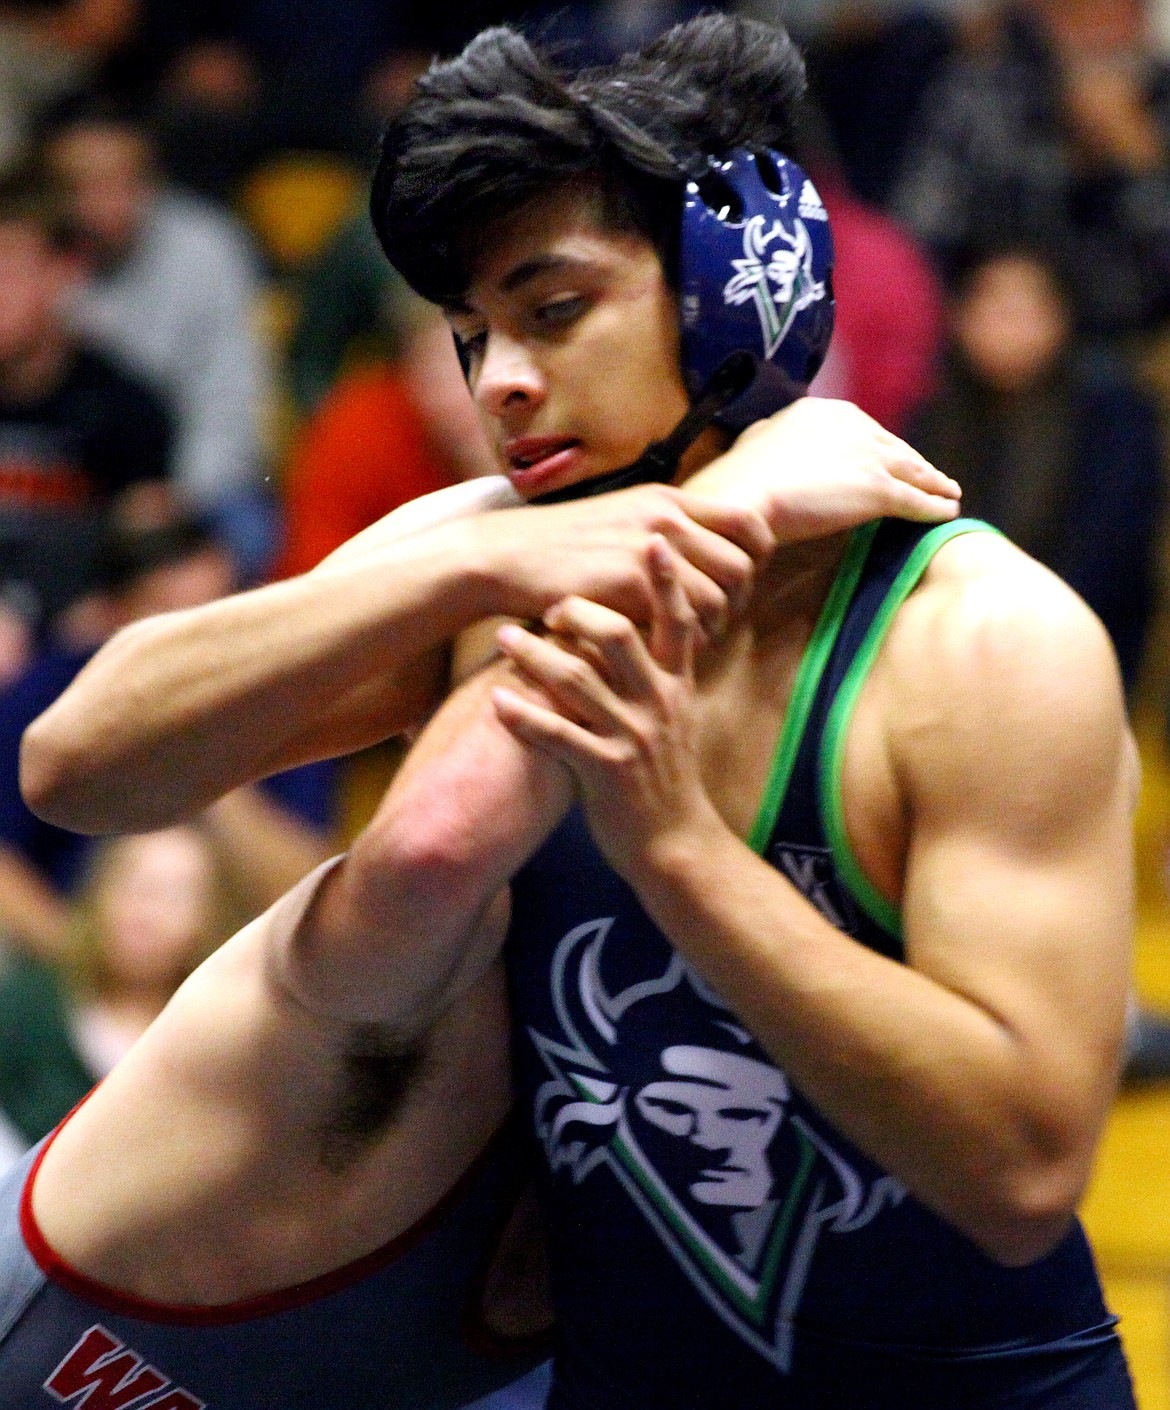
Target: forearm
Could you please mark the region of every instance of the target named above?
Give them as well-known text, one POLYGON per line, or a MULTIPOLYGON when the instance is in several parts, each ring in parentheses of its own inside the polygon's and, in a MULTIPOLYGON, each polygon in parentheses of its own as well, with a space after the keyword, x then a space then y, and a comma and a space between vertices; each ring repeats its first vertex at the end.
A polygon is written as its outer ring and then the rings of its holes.
POLYGON ((509 880, 562 817, 574 795, 568 773, 560 765, 519 745, 497 720, 489 698, 492 686, 506 668, 494 667, 475 678, 450 698, 423 732, 388 791, 375 816, 326 885, 298 935, 290 981, 304 1002, 333 1017, 389 1023, 407 1032, 423 1029, 485 970, 497 954, 507 924, 506 888, 509 880))
POLYGON ((692 499, 666 487, 646 487, 571 505, 481 513, 516 501, 505 479, 464 483, 413 502, 364 532, 303 577, 181 613, 137 623, 116 636, 27 735, 22 782, 32 805, 49 819, 82 831, 144 829, 198 810, 229 789, 291 764, 351 749, 419 723, 438 701, 434 653, 469 625, 495 615, 535 618, 564 596, 578 592, 638 616, 648 605, 647 551, 665 535, 686 561, 681 569, 690 598, 705 621, 725 619, 728 597, 743 593, 754 555, 771 545, 768 531, 756 514, 692 499))
MULTIPOLYGON (((486 575, 480 572, 459 524, 436 524, 422 507, 409 506, 410 514, 391 516, 309 574, 185 611, 138 621, 112 638, 56 703, 28 729, 22 753, 22 786, 33 808, 51 821, 81 831, 135 830, 158 826, 199 810, 234 787, 295 764, 360 747, 420 721, 442 694, 445 644, 463 627, 494 610, 486 575)), ((460 515, 476 503, 463 496, 456 501, 460 515)))
POLYGON ((831 925, 783 878, 722 826, 713 824, 702 834, 665 846, 635 883, 647 910, 797 1085, 848 1137, 924 1202, 1004 1262, 1026 1261, 1045 1251, 1062 1232, 1087 1175, 1092 1143, 1077 1131, 1086 1103, 1080 1053, 1061 1053, 1057 1034, 1038 1039, 1043 1023, 1027 1030, 990 1006, 863 946, 831 925))

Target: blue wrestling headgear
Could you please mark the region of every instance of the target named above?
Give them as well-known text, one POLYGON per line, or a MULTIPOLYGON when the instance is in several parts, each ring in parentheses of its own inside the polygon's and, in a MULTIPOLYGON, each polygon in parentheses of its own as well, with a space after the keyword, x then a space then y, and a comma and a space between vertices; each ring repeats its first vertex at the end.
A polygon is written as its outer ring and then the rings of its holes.
POLYGON ((757 358, 757 372, 749 388, 719 411, 715 420, 737 432, 803 396, 825 357, 833 328, 833 244, 826 209, 808 177, 795 162, 767 149, 753 154, 740 150, 721 160, 712 159, 707 172, 686 184, 678 259, 683 368, 691 395, 697 396, 729 355, 747 350, 757 358))
POLYGON ((554 503, 647 482, 672 480, 684 451, 713 421, 737 433, 804 395, 824 360, 833 329, 833 242, 825 208, 810 179, 795 162, 767 148, 754 154, 740 149, 724 159, 709 159, 707 170, 685 184, 679 245, 679 294, 683 373, 693 400, 691 409, 667 439, 653 444, 630 466, 533 499, 532 503, 554 503))

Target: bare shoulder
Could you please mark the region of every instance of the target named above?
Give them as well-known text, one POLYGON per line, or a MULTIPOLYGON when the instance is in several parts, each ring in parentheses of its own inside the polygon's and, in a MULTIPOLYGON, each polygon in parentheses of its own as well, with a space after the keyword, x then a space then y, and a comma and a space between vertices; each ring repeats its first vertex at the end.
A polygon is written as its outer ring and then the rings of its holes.
POLYGON ((997 534, 973 533, 958 537, 942 547, 896 618, 883 655, 886 713, 894 755, 927 798, 938 792, 953 802, 955 789, 963 790, 968 804, 1008 802, 1016 795, 1021 805, 1062 807, 1081 797, 1134 788, 1136 762, 1115 655, 1105 629, 1083 600, 1054 574, 997 534))

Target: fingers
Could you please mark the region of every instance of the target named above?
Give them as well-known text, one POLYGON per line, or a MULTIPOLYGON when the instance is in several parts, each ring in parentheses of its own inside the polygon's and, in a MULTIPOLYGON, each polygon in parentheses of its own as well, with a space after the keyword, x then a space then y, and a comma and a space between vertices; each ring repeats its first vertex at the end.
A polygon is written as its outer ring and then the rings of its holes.
MULTIPOLYGON (((686 512, 674 519, 665 519, 655 526, 688 565, 680 570, 683 589, 709 632, 712 626, 708 601, 696 600, 694 572, 717 585, 725 597, 724 612, 739 613, 750 596, 754 579, 754 555, 722 532, 725 527, 730 531, 745 512, 699 498, 680 495, 680 506, 686 512)), ((751 513, 745 517, 762 525, 767 548, 759 548, 763 540, 756 534, 746 536, 756 549, 755 556, 761 557, 775 546, 774 538, 761 517, 751 513)), ((714 636, 722 623, 715 623, 714 636)))
POLYGON ((962 492, 960 484, 934 467, 925 457, 906 442, 883 429, 877 437, 883 466, 892 476, 930 495, 949 500, 960 500, 962 492))
POLYGON ((650 550, 650 566, 655 589, 654 609, 649 644, 650 654, 662 668, 674 674, 690 673, 693 664, 698 626, 695 614, 682 589, 677 570, 677 558, 663 540, 654 540, 650 550))
MULTIPOLYGON (((652 690, 653 662, 650 651, 640 632, 628 619, 596 603, 575 596, 556 604, 546 615, 545 624, 566 643, 570 651, 596 662, 598 675, 621 696, 628 699, 644 699, 652 690)), ((694 621, 693 612, 688 603, 682 610, 694 621)))
POLYGON ((943 522, 957 517, 960 512, 960 488, 927 463, 924 468, 913 463, 900 460, 887 466, 880 489, 881 504, 876 507, 876 513, 921 522, 943 522))
POLYGON ((775 537, 763 516, 753 509, 723 503, 702 496, 687 494, 685 489, 677 495, 690 519, 722 540, 735 544, 755 562, 767 557, 775 547, 775 537))
POLYGON ((583 755, 596 755, 601 743, 596 736, 572 721, 504 687, 495 687, 492 691, 493 704, 500 722, 521 742, 543 750, 567 765, 583 755))
POLYGON ((699 631, 697 616, 681 585, 683 563, 663 538, 654 539, 647 556, 654 596, 649 644, 627 618, 604 606, 579 597, 566 598, 547 612, 543 621, 555 636, 544 639, 511 624, 501 627, 497 638, 501 649, 526 678, 537 685, 556 707, 592 729, 602 729, 621 712, 618 701, 645 701, 656 696, 656 667, 676 675, 691 673, 699 631))
POLYGON ((509 625, 499 629, 498 640, 502 651, 526 680, 537 686, 557 711, 595 731, 603 729, 607 721, 605 688, 598 670, 584 655, 550 639, 539 637, 516 626, 509 625))
MULTIPOLYGON (((711 639, 718 639, 723 633, 730 617, 741 610, 750 595, 751 574, 747 574, 742 585, 727 589, 707 575, 703 570, 679 555, 677 569, 680 585, 704 632, 711 639)), ((654 600, 653 583, 648 574, 648 603, 652 613, 654 600)))

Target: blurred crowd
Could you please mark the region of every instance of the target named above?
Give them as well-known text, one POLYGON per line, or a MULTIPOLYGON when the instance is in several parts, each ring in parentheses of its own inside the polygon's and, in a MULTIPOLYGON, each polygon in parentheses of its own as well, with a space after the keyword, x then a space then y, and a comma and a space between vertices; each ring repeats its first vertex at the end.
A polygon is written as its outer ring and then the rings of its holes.
MULTIPOLYGON (((363 209, 377 132, 434 54, 452 52, 487 22, 519 22, 567 59, 604 60, 704 7, 686 0, 581 0, 528 6, 488 0, 443 7, 400 0, 0 0, 0 1151, 34 1142, 111 1066, 200 958, 337 844, 355 771, 345 761, 302 769, 231 796, 180 829, 97 844, 39 823, 22 805, 16 783, 19 736, 114 631, 133 620, 310 568, 338 544, 406 499, 491 468, 444 323, 407 291, 381 258, 363 209)), ((826 196, 837 244, 838 331, 815 392, 852 399, 964 483, 966 512, 989 519, 1077 588, 1107 624, 1129 689, 1142 677, 1157 598, 1170 375, 1170 0, 740 0, 739 11, 786 22, 806 48, 816 109, 796 152, 826 196)))

